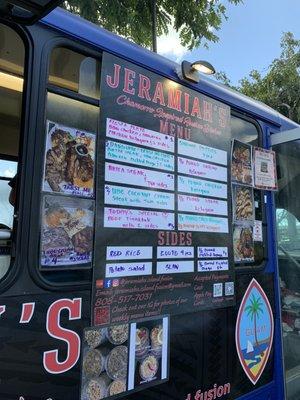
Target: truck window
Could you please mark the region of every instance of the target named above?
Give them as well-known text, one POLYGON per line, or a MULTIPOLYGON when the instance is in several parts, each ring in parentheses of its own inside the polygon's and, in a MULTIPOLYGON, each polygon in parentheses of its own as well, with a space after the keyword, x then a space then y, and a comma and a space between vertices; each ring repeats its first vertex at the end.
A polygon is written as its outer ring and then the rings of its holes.
MULTIPOLYGON (((258 190, 254 190, 255 218, 255 226, 258 226, 261 231, 260 238, 258 234, 254 239, 254 262, 241 264, 242 263, 236 263, 236 267, 242 270, 246 268, 257 267, 261 266, 265 258, 266 248, 266 230, 264 214, 263 196, 262 192, 258 190)), ((232 137, 238 140, 253 146, 259 146, 259 135, 260 133, 258 125, 253 121, 239 117, 236 115, 231 115, 231 131, 232 137)))
POLYGON ((96 144, 97 138, 99 111, 100 75, 100 62, 96 59, 64 47, 57 47, 51 52, 49 72, 46 110, 44 171, 42 187, 40 254, 40 270, 44 278, 54 284, 67 284, 89 281, 93 259, 94 223, 95 183, 96 144))
POLYGON ((19 156, 19 146, 21 122, 24 64, 25 51, 23 41, 14 30, 4 24, 0 24, 0 36, 1 40, 0 49, 0 128, 1 134, 0 153, 0 279, 6 274, 11 263, 11 258, 12 240, 14 240, 15 234, 14 230, 16 226, 13 216, 17 214, 16 205, 14 207, 9 201, 10 193, 12 189, 9 184, 12 178, 16 175, 18 166, 19 156))

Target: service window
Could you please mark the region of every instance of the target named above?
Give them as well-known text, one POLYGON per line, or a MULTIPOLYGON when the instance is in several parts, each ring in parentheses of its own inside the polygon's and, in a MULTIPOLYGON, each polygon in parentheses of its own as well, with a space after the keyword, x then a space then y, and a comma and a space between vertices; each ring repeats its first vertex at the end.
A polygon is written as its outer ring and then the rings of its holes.
POLYGON ((40 248, 40 270, 45 279, 54 283, 66 283, 88 281, 93 261, 95 184, 96 142, 98 129, 99 107, 99 96, 100 62, 96 59, 64 47, 57 47, 51 52, 50 61, 44 137, 45 136, 44 165, 42 188, 40 248))
MULTIPOLYGON (((235 251, 235 266, 242 270, 248 268, 261 266, 265 258, 266 250, 266 228, 263 201, 263 195, 262 191, 245 187, 238 187, 233 186, 233 200, 241 205, 236 208, 244 219, 247 219, 247 210, 251 215, 254 204, 254 223, 253 227, 241 227, 236 224, 233 229, 233 243, 235 251)), ((255 121, 249 119, 245 119, 236 115, 231 115, 231 130, 232 138, 251 146, 259 146, 259 128, 255 121)))
POLYGON ((12 241, 15 237, 16 222, 14 217, 17 213, 16 206, 18 202, 17 195, 17 173, 19 158, 19 142, 21 134, 22 97, 23 91, 24 60, 25 52, 23 41, 15 31, 4 24, 0 24, 0 130, 1 134, 0 153, 0 205, 1 209, 0 216, 0 279, 6 274, 11 263, 11 257, 12 241))

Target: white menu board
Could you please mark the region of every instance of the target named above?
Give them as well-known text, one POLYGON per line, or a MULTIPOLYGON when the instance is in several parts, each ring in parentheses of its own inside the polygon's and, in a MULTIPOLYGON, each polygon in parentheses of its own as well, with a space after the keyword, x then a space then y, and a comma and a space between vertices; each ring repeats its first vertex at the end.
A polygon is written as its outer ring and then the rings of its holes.
POLYGON ((180 211, 195 212, 193 213, 206 214, 221 215, 228 216, 228 208, 227 201, 209 198, 205 198, 187 195, 178 194, 178 210, 180 211))
POLYGON ((157 274, 183 273, 187 273, 194 272, 194 262, 193 260, 185 261, 177 261, 172 260, 174 261, 163 261, 157 262, 157 274))
POLYGON ((227 185, 222 183, 216 182, 185 176, 178 175, 178 191, 192 194, 205 196, 212 197, 217 197, 227 199, 227 185))
POLYGON ((106 158, 111 160, 133 164, 148 167, 161 169, 163 170, 174 171, 174 157, 173 155, 144 148, 134 146, 118 142, 107 140, 106 143, 106 158))
POLYGON ((116 228, 137 229, 156 229, 175 230, 175 220, 174 213, 153 211, 132 209, 105 207, 104 212, 104 227, 116 228))
POLYGON ((128 187, 116 186, 105 184, 105 204, 128 206, 159 209, 174 210, 174 194, 164 192, 160 192, 151 190, 145 190, 128 187))
POLYGON ((145 187, 151 189, 170 190, 174 190, 174 175, 169 173, 160 172, 146 169, 128 166, 109 162, 105 162, 105 180, 110 182, 127 184, 134 185, 140 187, 145 187))
POLYGON ((142 262, 134 263, 136 262, 127 263, 123 262, 125 263, 118 263, 116 264, 112 263, 106 264, 106 278, 121 277, 135 276, 146 275, 151 275, 152 273, 152 263, 150 262, 142 262))
POLYGON ((150 147, 156 149, 172 152, 174 152, 174 144, 175 142, 174 137, 157 132, 138 126, 134 125, 121 121, 109 118, 107 118, 106 131, 106 136, 111 138, 120 140, 143 146, 150 147))
POLYGON ((220 271, 225 271, 229 269, 229 267, 228 260, 201 260, 203 261, 198 261, 198 271, 201 272, 220 271))
POLYGON ((212 217, 204 215, 200 215, 182 214, 178 214, 178 229, 185 231, 205 232, 220 233, 228 233, 228 219, 219 217, 212 217))
POLYGON ((227 182, 227 168, 194 160, 182 157, 178 157, 178 172, 181 173, 208 179, 213 179, 218 181, 227 182))
POLYGON ((225 151, 210 147, 201 144, 186 140, 182 139, 178 139, 178 153, 186 156, 191 157, 210 162, 225 165, 227 165, 227 152, 225 151))

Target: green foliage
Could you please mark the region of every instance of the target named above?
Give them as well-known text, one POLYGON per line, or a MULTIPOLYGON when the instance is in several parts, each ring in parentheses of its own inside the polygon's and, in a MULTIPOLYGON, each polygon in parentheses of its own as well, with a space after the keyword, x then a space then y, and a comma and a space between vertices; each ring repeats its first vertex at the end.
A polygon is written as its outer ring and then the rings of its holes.
MULTIPOLYGON (((221 0, 116 0, 67 0, 64 4, 65 8, 105 28, 137 43, 150 48, 152 44, 152 18, 153 4, 156 3, 157 21, 157 35, 167 34, 170 29, 175 29, 180 35, 181 44, 189 48, 190 50, 202 44, 206 46, 208 41, 216 42, 218 38, 214 31, 219 29, 223 18, 226 18, 226 8, 221 0)), ((230 3, 237 4, 243 0, 228 0, 230 3)))
POLYGON ((246 95, 263 102, 273 108, 300 124, 300 40, 296 40, 292 33, 288 32, 283 34, 281 41, 281 53, 279 58, 274 59, 269 67, 267 72, 264 76, 256 70, 252 70, 248 76, 239 81, 239 85, 236 87, 232 86, 225 73, 221 73, 216 77, 227 85, 241 92, 246 95))
POLYGON ((249 305, 245 308, 245 312, 246 310, 248 316, 251 316, 251 320, 253 320, 253 318, 257 316, 259 319, 259 313, 263 313, 263 309, 261 308, 263 304, 260 297, 256 298, 254 297, 256 296, 252 295, 250 301, 250 305, 249 305))

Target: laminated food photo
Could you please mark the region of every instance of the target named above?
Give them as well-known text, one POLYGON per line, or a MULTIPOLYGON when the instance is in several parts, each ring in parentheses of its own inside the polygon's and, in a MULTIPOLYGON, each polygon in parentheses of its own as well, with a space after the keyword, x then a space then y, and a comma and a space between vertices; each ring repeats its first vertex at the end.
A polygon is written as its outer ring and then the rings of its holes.
POLYGON ((254 262, 254 247, 253 230, 253 226, 249 225, 235 225, 233 231, 233 240, 234 256, 234 260, 236 263, 249 262, 254 262))
POLYGON ((252 151, 252 146, 238 141, 234 139, 232 143, 231 166, 231 176, 232 182, 243 184, 249 186, 253 186, 253 174, 252 151))
POLYGON ((248 187, 237 185, 232 185, 233 191, 233 215, 235 221, 254 221, 255 216, 254 205, 254 198, 253 189, 248 187))
POLYGON ((86 197, 93 197, 94 193, 94 178, 95 156, 95 134, 60 125, 51 121, 47 121, 47 127, 43 190, 47 192, 53 192, 86 197))
POLYGON ((90 200, 49 195, 44 195, 43 201, 41 239, 41 266, 43 269, 48 268, 52 269, 64 266, 78 266, 90 264, 92 259, 93 241, 93 221, 94 217, 93 202, 90 200))
POLYGON ((168 328, 169 322, 167 317, 162 318, 142 321, 135 324, 131 324, 131 337, 136 339, 130 343, 130 355, 134 354, 134 360, 130 359, 130 363, 128 383, 129 389, 143 388, 146 385, 156 384, 167 378, 168 373, 167 369, 168 361, 168 335, 169 337, 168 328))
POLYGON ((129 324, 121 324, 119 325, 113 325, 106 327, 94 327, 85 329, 83 335, 82 364, 82 373, 81 400, 98 400, 117 395, 124 394, 127 390, 128 353, 128 346, 129 324))

